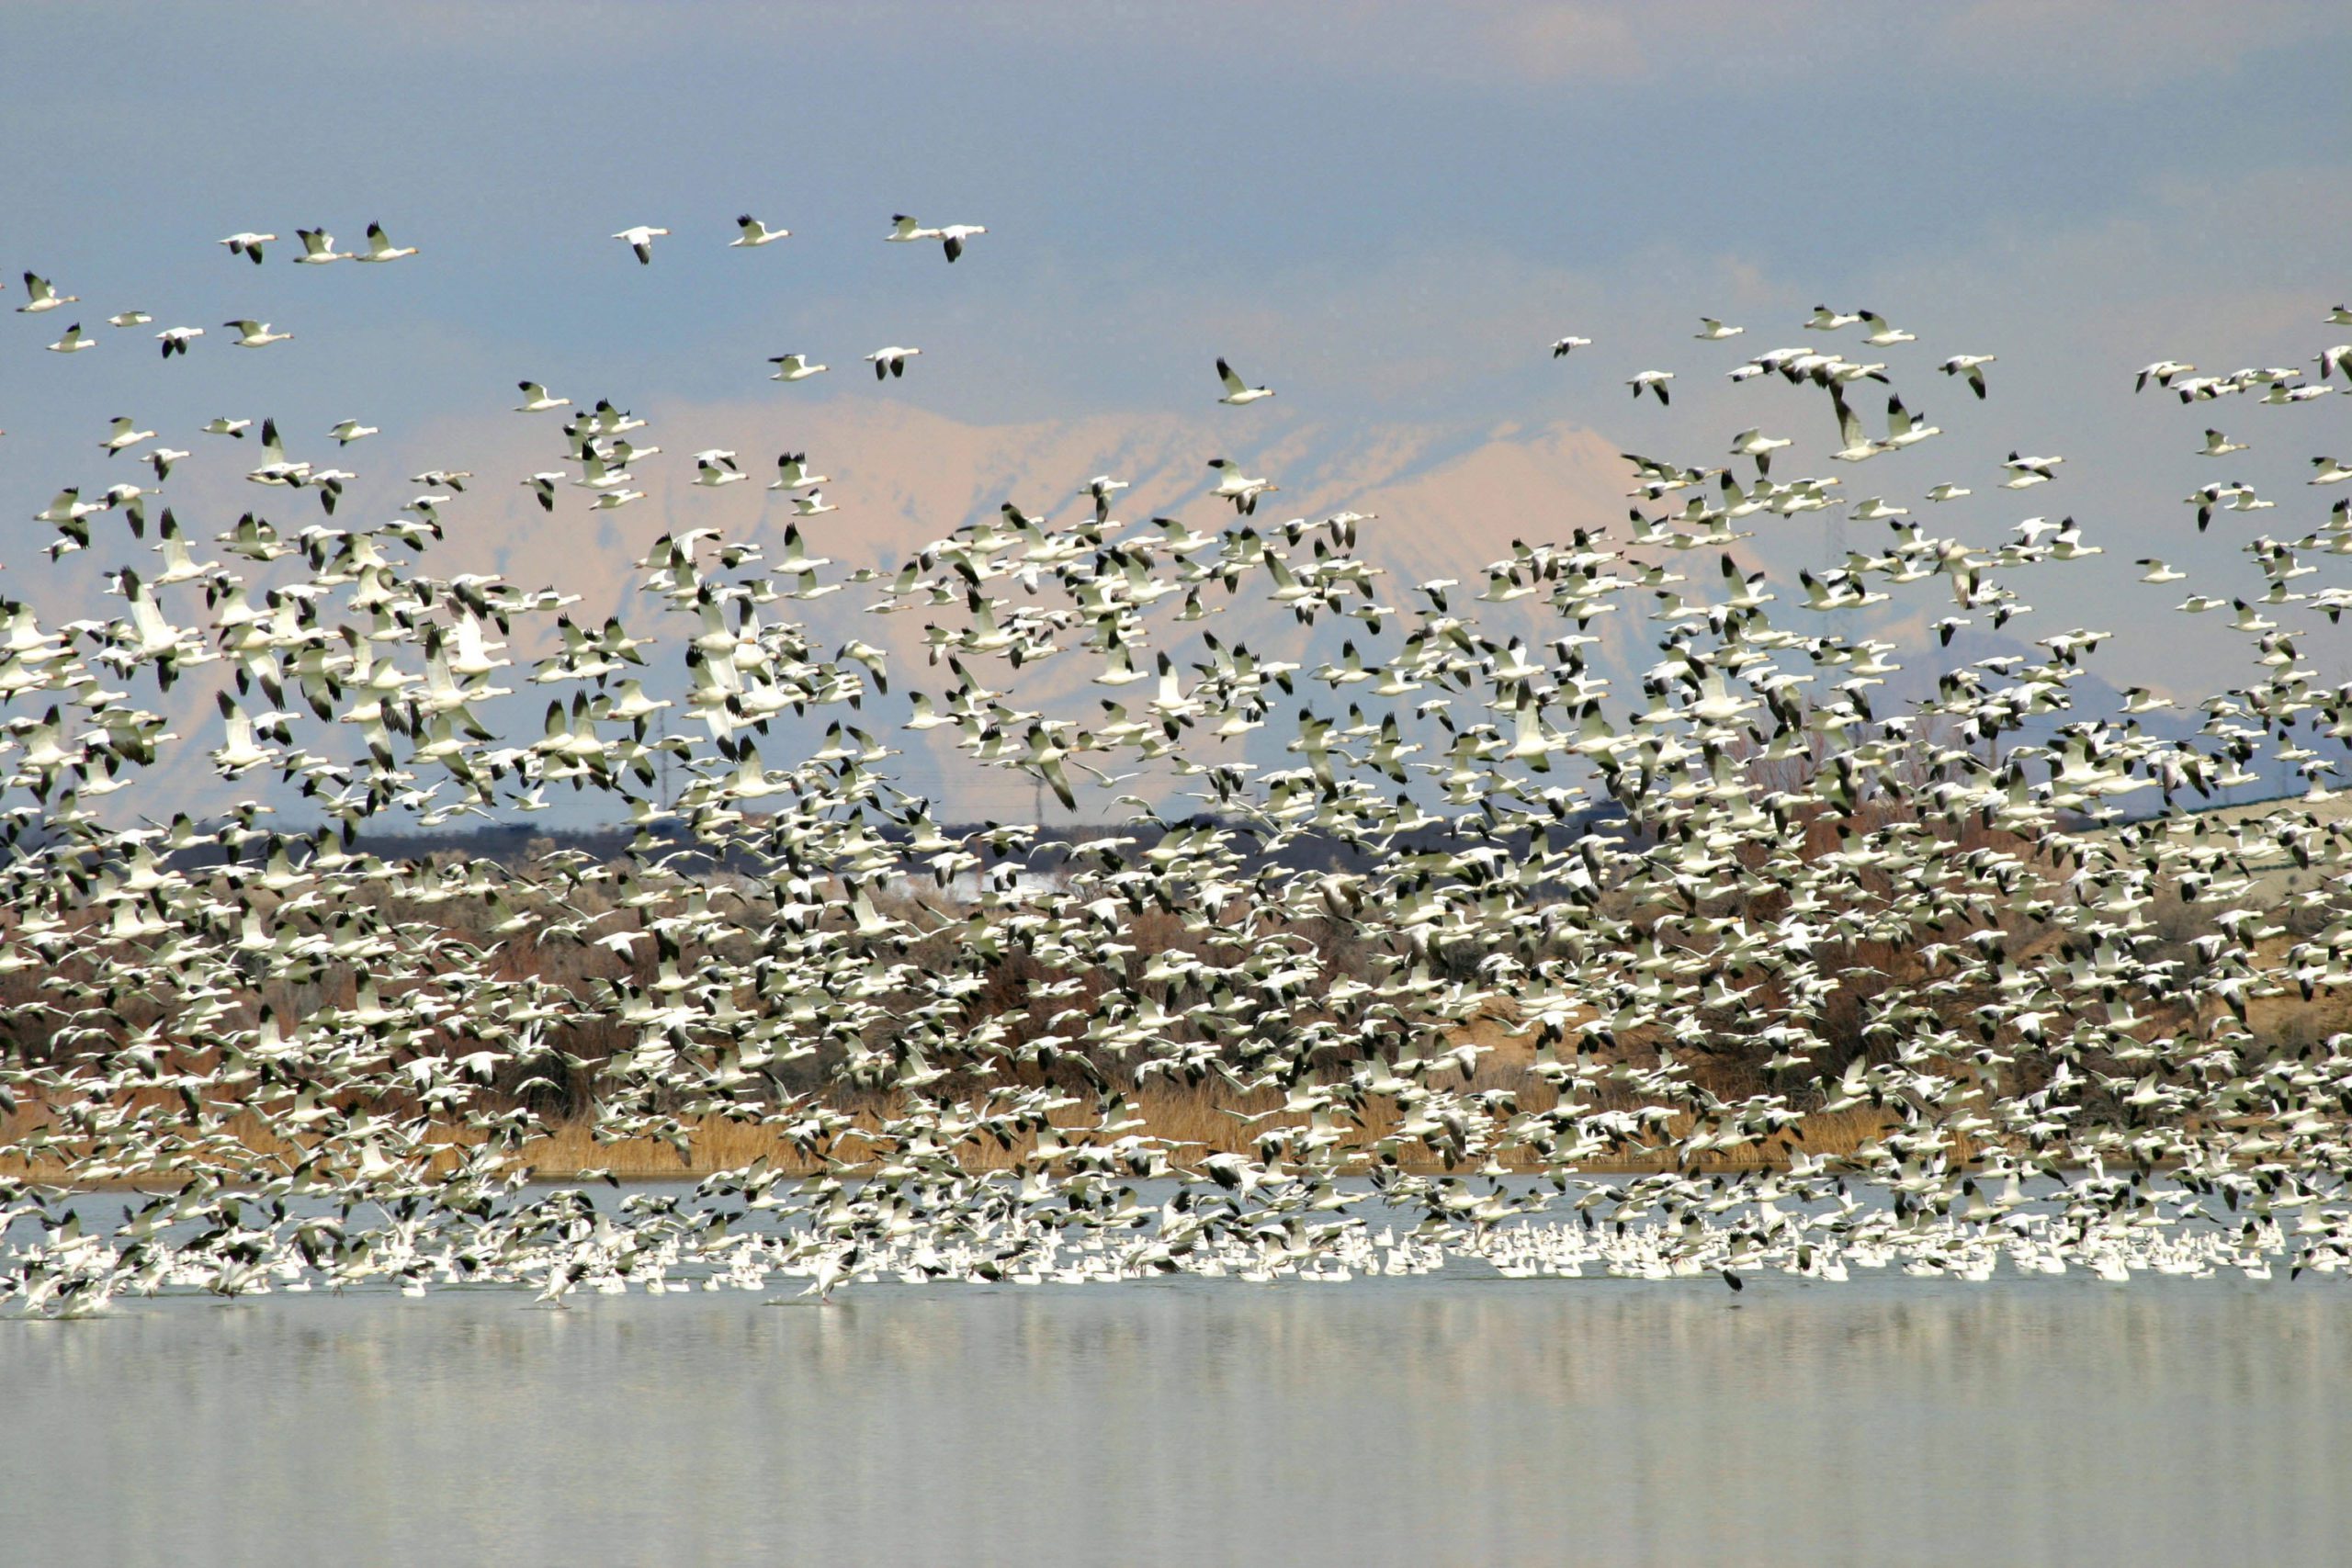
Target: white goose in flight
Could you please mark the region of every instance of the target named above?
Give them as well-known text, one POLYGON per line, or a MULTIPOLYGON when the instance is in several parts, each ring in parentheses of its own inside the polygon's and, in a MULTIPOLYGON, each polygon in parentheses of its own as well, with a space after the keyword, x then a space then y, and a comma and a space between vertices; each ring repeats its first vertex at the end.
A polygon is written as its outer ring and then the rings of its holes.
POLYGON ((1916 341, 1916 335, 1891 326, 1885 319, 1873 311, 1860 311, 1861 322, 1868 330, 1862 341, 1873 346, 1885 346, 1916 341))
POLYGON ((2028 488, 2054 479, 2053 468, 2064 460, 2061 456, 2043 457, 2023 456, 2014 449, 2002 466, 2015 476, 2005 481, 2003 488, 2015 490, 2028 488))
POLYGON ((545 412, 571 404, 571 400, 566 397, 552 397, 543 385, 534 381, 526 380, 516 383, 525 400, 513 412, 545 412))
POLYGON ((263 246, 278 239, 277 234, 241 231, 221 239, 218 243, 228 249, 232 256, 243 255, 257 266, 264 261, 263 246))
POLYGON ((636 225, 613 234, 612 238, 625 242, 630 246, 640 265, 650 265, 652 252, 652 241, 658 237, 666 237, 670 232, 666 228, 645 225, 636 225))
POLYGON ((172 327, 154 334, 161 344, 161 355, 167 360, 175 355, 185 355, 192 340, 205 334, 205 329, 198 327, 172 327))
POLYGON ((240 333, 233 346, 257 348, 289 340, 295 335, 289 332, 285 333, 272 332, 270 323, 246 319, 225 321, 226 326, 234 329, 240 333))
POLYGON ((1220 478, 1212 493, 1220 499, 1231 502, 1240 514, 1253 514, 1259 496, 1278 491, 1279 487, 1264 479, 1246 476, 1228 459, 1219 457, 1208 460, 1208 466, 1218 471, 1220 478))
POLYGON ((863 356, 866 361, 873 364, 877 380, 892 375, 903 377, 906 360, 920 355, 922 351, 919 348, 889 345, 863 356))
POLYGON ((128 416, 118 416, 113 419, 109 436, 99 444, 110 457, 141 441, 151 439, 156 434, 153 431, 135 429, 135 422, 128 416))
POLYGON ((778 478, 767 487, 772 490, 789 491, 813 488, 828 482, 828 476, 810 472, 805 452, 780 454, 777 460, 778 478))
POLYGON ((795 353, 771 357, 768 362, 779 367, 770 378, 777 381, 795 382, 824 372, 830 367, 823 364, 809 365, 807 354, 795 353))
POLYGON ((27 303, 17 308, 17 313, 39 313, 60 308, 66 304, 79 301, 78 296, 58 294, 49 280, 27 270, 22 276, 28 299, 27 303))
POLYGON ((65 354, 75 353, 95 345, 97 340, 83 333, 80 323, 75 322, 70 324, 59 340, 44 346, 50 351, 65 354))
POLYGON ((969 238, 984 234, 988 231, 984 225, 947 225, 938 231, 946 260, 952 264, 963 254, 966 241, 969 238))
POLYGON ((1242 406, 1274 395, 1273 389, 1267 386, 1250 387, 1232 369, 1226 359, 1219 357, 1216 362, 1216 372, 1226 389, 1225 393, 1218 400, 1224 404, 1242 406))
POLYGON ((350 259, 364 263, 386 263, 419 254, 416 246, 402 247, 392 245, 380 223, 371 221, 367 230, 368 247, 365 252, 354 254, 350 259))
POLYGON ((1947 375, 1964 376, 1979 400, 1986 398, 1986 384, 1982 367, 1996 362, 1997 355, 1963 354, 1954 355, 1940 364, 1938 367, 1947 375))
POLYGON ((892 230, 884 237, 887 243, 917 243, 928 241, 941 241, 948 262, 954 263, 963 252, 965 239, 988 232, 984 226, 969 225, 954 225, 933 228, 921 226, 913 217, 903 214, 895 214, 892 230))
POLYGON ((728 243, 730 248, 763 246, 789 236, 791 231, 786 228, 769 229, 759 220, 748 213, 739 216, 737 220, 741 232, 739 238, 728 243))
POLYGON ((296 233, 304 249, 304 254, 293 259, 300 265, 325 265, 351 258, 349 253, 335 252, 334 235, 322 229, 297 229, 296 233))

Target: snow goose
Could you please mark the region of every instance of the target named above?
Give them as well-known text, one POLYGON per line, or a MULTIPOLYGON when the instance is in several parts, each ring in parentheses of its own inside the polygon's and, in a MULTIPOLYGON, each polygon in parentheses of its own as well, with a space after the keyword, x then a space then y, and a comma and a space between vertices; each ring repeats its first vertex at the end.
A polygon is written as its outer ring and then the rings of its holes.
POLYGON ((234 346, 256 348, 292 339, 292 333, 278 333, 271 331, 271 323, 242 319, 224 322, 225 326, 235 329, 239 333, 234 346))
POLYGON ((1998 355, 1962 354, 1954 355, 1940 364, 1938 367, 1947 375, 1964 376, 1979 400, 1986 398, 1986 384, 1982 367, 1996 361, 1998 355))
POLYGON ((133 310, 120 312, 107 319, 109 325, 119 328, 130 328, 149 324, 153 319, 151 314, 142 310, 133 310))
POLYGON ((1625 382, 1632 389, 1632 394, 1636 401, 1645 389, 1653 393, 1661 404, 1670 404, 1670 398, 1665 383, 1672 379, 1675 373, 1657 370, 1643 370, 1625 382))
POLYGON ((2169 388, 2176 378, 2195 373, 2195 364, 2167 359, 2161 359, 2141 367, 2136 373, 2134 393, 2144 390, 2145 386, 2153 379, 2161 387, 2169 388))
POLYGON ((2205 439, 2203 446, 2199 448, 2199 455, 2208 457, 2221 457, 2248 449, 2248 444, 2230 440, 2218 429, 2209 428, 2204 432, 2205 439))
POLYGON ((805 451, 780 454, 777 460, 778 478, 767 487, 772 490, 789 491, 813 488, 828 482, 828 476, 810 472, 805 451))
POLYGON ((1216 374, 1227 390, 1219 400, 1220 403, 1240 406, 1274 395, 1273 389, 1267 386, 1250 387, 1229 366, 1226 359, 1219 357, 1216 362, 1216 374))
POLYGON ((80 324, 76 322, 70 324, 59 340, 44 346, 50 351, 69 354, 78 352, 95 345, 96 340, 83 333, 80 324))
POLYGON ((1804 324, 1809 330, 1824 331, 1838 330, 1860 321, 1864 318, 1859 314, 1832 311, 1826 305, 1816 305, 1812 315, 1804 324))
POLYGON ((891 344, 863 356, 866 361, 873 364, 877 381, 892 375, 903 377, 906 359, 920 355, 922 349, 891 344))
POLYGON ((133 420, 127 416, 118 416, 113 419, 109 436, 99 444, 110 457, 141 441, 151 439, 156 434, 153 430, 137 430, 133 420))
POLYGON ((953 225, 934 228, 922 226, 910 215, 895 214, 892 220, 893 228, 885 237, 887 243, 915 243, 937 241, 942 243, 948 261, 952 263, 962 254, 964 239, 987 232, 985 227, 971 225, 953 225))
POLYGON ((745 480, 750 478, 739 468, 734 451, 712 448, 695 454, 696 476, 693 482, 699 486, 713 488, 745 480))
POLYGON ((792 383, 824 372, 830 367, 823 364, 809 365, 806 354, 795 353, 771 357, 768 362, 779 367, 770 379, 792 383))
POLYGON ((666 228, 645 225, 636 225, 613 234, 612 238, 625 242, 630 246, 640 265, 650 265, 652 252, 652 241, 658 237, 666 237, 670 232, 666 228))
POLYGON ((1884 318, 1873 311, 1865 310, 1860 313, 1862 323, 1868 330, 1862 341, 1873 346, 1885 346, 1917 341, 1914 334, 1891 326, 1884 318))
POLYGON ((1230 460, 1220 457, 1208 460, 1208 466, 1218 471, 1220 478, 1212 493, 1233 503, 1239 514, 1253 514, 1259 496, 1278 491, 1279 487, 1263 479, 1243 475, 1230 460))
POLYGON ((1565 357, 1576 348, 1589 346, 1593 340, 1577 335, 1565 335, 1554 340, 1551 345, 1551 353, 1554 357, 1565 357))
POLYGON ((2002 466, 2015 476, 2004 482, 2003 488, 2018 490, 2046 482, 2054 478, 2053 468, 2064 460, 2062 457, 2028 457, 2013 449, 2002 466))
POLYGON ((217 243, 227 248, 232 256, 243 255, 257 266, 264 261, 263 245, 278 240, 277 234, 240 231, 220 240, 217 243))
POLYGON ((253 423, 250 419, 227 416, 217 416, 201 427, 201 433, 243 439, 253 423))
POLYGON ((175 355, 186 355, 191 341, 205 334, 205 329, 198 327, 173 327, 154 334, 161 344, 161 355, 167 360, 175 355))
POLYGON ((22 276, 28 299, 27 303, 17 308, 17 313, 39 313, 60 308, 66 304, 79 301, 79 296, 57 294, 51 281, 27 270, 22 276))
POLYGON ((1736 326, 1727 326, 1720 321, 1703 316, 1700 318, 1702 324, 1702 330, 1693 335, 1697 339, 1704 341, 1720 341, 1742 334, 1746 329, 1736 326))
POLYGON ((542 384, 527 380, 516 383, 526 401, 516 406, 513 412, 537 412, 570 405, 572 400, 568 398, 552 397, 542 384))
POLYGON ((825 502, 821 489, 814 489, 805 495, 792 497, 795 514, 798 516, 808 516, 819 515, 839 510, 838 506, 825 502))
POLYGON ((392 244, 380 223, 371 221, 367 229, 368 249, 364 252, 354 254, 351 258, 357 262, 381 264, 418 254, 418 248, 413 246, 400 247, 392 244))
POLYGON ((1889 432, 1883 445, 1890 450, 1899 449, 1940 434, 1940 427, 1924 423, 1924 418, 1915 418, 1905 407, 1899 396, 1890 396, 1887 407, 1889 432))
POLYGON ((1833 388, 1832 400, 1840 433, 1841 446, 1832 456, 1835 460, 1853 462, 1867 460, 1885 449, 1881 443, 1868 436, 1863 428, 1860 416, 1854 412, 1839 392, 1833 388))
POLYGON ((1729 449, 1731 455, 1751 457, 1757 460, 1759 473, 1769 474, 1771 452, 1792 445, 1791 438, 1774 438, 1762 435, 1759 428, 1750 428, 1735 436, 1729 449))
POLYGON ((349 253, 335 252, 334 235, 321 228, 296 230, 298 239, 303 246, 304 254, 293 259, 300 265, 325 265, 351 258, 349 253))
POLYGON ((334 425, 328 434, 343 446, 346 446, 354 442, 379 433, 379 428, 362 424, 356 419, 345 419, 334 425))
POLYGON ((2337 483, 2352 477, 2352 468, 2333 457, 2318 457, 2312 459, 2315 475, 2306 482, 2312 485, 2326 485, 2337 483))
POLYGON ((739 216, 737 220, 741 232, 739 238, 729 243, 730 248, 763 246, 789 236, 791 231, 786 228, 769 229, 759 220, 748 213, 739 216))

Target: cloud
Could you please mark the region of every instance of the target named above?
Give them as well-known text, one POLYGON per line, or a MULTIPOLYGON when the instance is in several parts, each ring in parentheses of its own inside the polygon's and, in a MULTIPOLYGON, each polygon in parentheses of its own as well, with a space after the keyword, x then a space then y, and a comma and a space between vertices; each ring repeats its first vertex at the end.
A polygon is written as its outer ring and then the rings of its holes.
POLYGON ((1636 32, 1632 11, 1579 4, 1546 4, 1504 7, 1486 25, 1484 41, 1497 63, 1523 78, 1549 82, 1578 78, 1639 77, 1649 73, 1652 64, 1636 32))

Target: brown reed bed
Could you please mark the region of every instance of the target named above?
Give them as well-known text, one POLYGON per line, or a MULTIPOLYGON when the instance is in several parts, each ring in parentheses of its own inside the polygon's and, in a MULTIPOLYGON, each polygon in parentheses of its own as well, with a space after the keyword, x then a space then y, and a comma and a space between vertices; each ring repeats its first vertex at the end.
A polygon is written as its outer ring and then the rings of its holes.
MULTIPOLYGON (((567 1119, 520 1143, 510 1161, 539 1180, 613 1179, 622 1181, 694 1179, 765 1160, 770 1168, 796 1175, 817 1174, 828 1162, 797 1146, 782 1129, 749 1118, 707 1116, 680 1120, 684 1145, 654 1137, 601 1137, 592 1118, 567 1119)), ((1306 1116, 1284 1111, 1278 1095, 1149 1085, 1127 1096, 1138 1135, 1167 1145, 1172 1165, 1188 1169, 1218 1152, 1256 1153, 1261 1134, 1306 1125, 1306 1116)), ((1894 1120, 1881 1111, 1812 1112, 1795 1124, 1795 1133, 1683 1161, 1672 1146, 1692 1125, 1687 1113, 1667 1122, 1657 1136, 1578 1163, 1577 1169, 1632 1173, 1681 1168, 1710 1173, 1785 1168, 1793 1150, 1815 1156, 1850 1156, 1890 1129, 1894 1120)), ((23 1153, 28 1138, 56 1124, 46 1113, 29 1107, 0 1121, 0 1178, 96 1189, 178 1187, 189 1172, 105 1167, 93 1178, 81 1159, 23 1153)), ((234 1156, 195 1162, 235 1185, 260 1181, 323 1151, 331 1160, 342 1153, 332 1139, 289 1139, 251 1112, 226 1118, 218 1130, 233 1143, 234 1156)), ((881 1130, 893 1107, 879 1097, 841 1108, 851 1121, 829 1151, 837 1168, 872 1169, 890 1152, 881 1130)), ((1342 1169, 1363 1173, 1384 1159, 1379 1145, 1396 1137, 1395 1111, 1384 1101, 1374 1101, 1360 1118, 1344 1112, 1333 1120, 1342 1169)), ((1035 1137, 1023 1134, 1008 1148, 988 1139, 970 1139, 953 1152, 956 1166, 972 1173, 1019 1168, 1034 1153, 1035 1137)), ((1415 1174, 1464 1174, 1488 1168, 1484 1156, 1449 1164, 1442 1151, 1410 1140, 1392 1145, 1393 1168, 1415 1174)), ((457 1163, 456 1149, 480 1145, 483 1135, 460 1122, 440 1120, 424 1134, 424 1143, 454 1151, 429 1160, 430 1174, 444 1174, 457 1163)), ((1542 1111, 1556 1101, 1551 1087, 1532 1076, 1492 1072, 1479 1077, 1526 1077, 1521 1109, 1542 1111)), ((1066 1143, 1084 1143, 1096 1122, 1075 1109, 1054 1119, 1066 1143)), ((1506 1173, 1527 1174, 1543 1168, 1533 1152, 1521 1146, 1502 1153, 1497 1162, 1506 1173)))

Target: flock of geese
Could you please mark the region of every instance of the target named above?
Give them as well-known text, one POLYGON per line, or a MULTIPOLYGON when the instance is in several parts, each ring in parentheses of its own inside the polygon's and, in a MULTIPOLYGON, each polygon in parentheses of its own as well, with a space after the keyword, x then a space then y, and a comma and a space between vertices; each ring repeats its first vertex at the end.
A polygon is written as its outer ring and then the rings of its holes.
MULTIPOLYGON (((2352 982, 2351 850, 2337 797, 2352 703, 2307 650, 2352 599, 2315 579, 2352 546, 2348 508, 2201 485, 2196 526, 2247 518, 2238 580, 2188 596, 2247 650, 2239 680, 2188 704, 2093 678, 2103 630, 2030 620, 2023 585, 2102 551, 2101 525, 2030 516, 1972 539, 1913 513, 2063 481, 2062 456, 2018 453, 1973 483, 1915 471, 1938 429, 1895 387, 1915 336, 1874 311, 1819 309, 1803 340, 1724 370, 1826 394, 1827 419, 1672 457, 1631 454, 1625 525, 1527 534, 1464 581, 1394 582, 1358 548, 1377 519, 1353 511, 1260 521, 1279 483, 1215 457, 1189 515, 1117 516, 1125 479, 1092 475, 1057 506, 1009 498, 891 568, 844 570, 822 553, 823 456, 786 450, 766 487, 792 510, 779 541, 674 530, 643 546, 628 616, 595 622, 563 588, 432 568, 481 489, 463 467, 428 468, 390 518, 338 511, 357 475, 296 453, 275 419, 224 415, 185 435, 94 413, 92 445, 146 477, 53 491, 48 554, 99 557, 118 615, 55 621, 28 598, 0 602, 0 1303, 27 1314, 85 1316, 127 1293, 508 1284, 559 1304, 575 1292, 738 1288, 818 1299, 866 1281, 1084 1282, 1178 1274, 1324 1281, 1475 1265, 1507 1276, 1824 1280, 1882 1268, 1928 1276, 2346 1273, 2352 1061, 2335 1001, 2352 982), (635 835, 616 859, 388 854, 368 831, 512 819, 566 785, 635 835), (893 724, 1116 825, 1086 832, 959 816, 896 780, 893 724), (717 1168, 692 1188, 535 1181, 548 1137, 583 1134, 717 1168), (1822 513, 1880 540, 1776 582, 1740 547, 1822 513), (237 518, 181 516, 168 486, 199 433, 264 498, 237 518), (842 608, 922 621, 920 666, 835 628, 842 608), (218 818, 174 811, 170 780, 198 767, 256 792, 218 818), (1900 649, 1857 612, 1940 602, 1932 646, 1900 649), (1050 660, 1086 694, 1062 713, 1023 707, 1018 676, 1050 660), (2265 807, 2209 809, 2269 773, 2304 781, 2265 807), (1603 653, 1598 622, 1651 644, 1631 668, 1603 653), (1804 454, 1886 478, 1861 499, 1804 454)), ((558 465, 514 477, 546 509, 614 510, 644 497, 645 420, 520 381, 522 416, 564 415, 558 465)), ((2317 370, 2148 365, 2137 387, 2277 409, 2318 400, 2352 349, 2322 347, 2317 370)), ((300 229, 299 265, 414 258, 371 223, 365 252, 300 229)), ((896 217, 885 239, 961 254, 984 228, 896 217)), ((690 490, 755 481, 735 450, 696 450, 690 490)), ((1225 420, 1275 394, 1216 360, 1225 420)), ((1989 400, 1993 354, 1955 353, 1934 367, 1989 400)), ((22 315, 79 303, 28 271, 22 315)), ((258 266, 277 235, 241 230, 220 243, 258 266)), ((1625 383, 1669 406, 1670 370, 1639 369, 1625 383)), ((2177 582, 2145 524, 2144 582, 2177 582)), ((890 344, 865 357, 891 378, 922 351, 890 344)), ((350 418, 325 432, 338 453, 380 432, 350 418)), ((786 383, 826 370, 798 352, 770 359, 786 383)), ((667 228, 616 233, 648 265, 667 228)), ((744 214, 733 247, 789 237, 744 214)), ((299 340, 247 319, 239 347, 299 340)), ((206 329, 155 334, 180 359, 206 329)), ((2309 485, 2352 478, 2323 455, 2309 485)))

